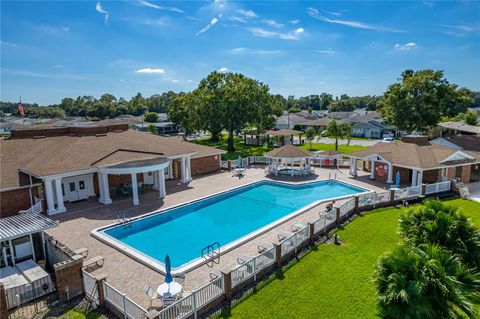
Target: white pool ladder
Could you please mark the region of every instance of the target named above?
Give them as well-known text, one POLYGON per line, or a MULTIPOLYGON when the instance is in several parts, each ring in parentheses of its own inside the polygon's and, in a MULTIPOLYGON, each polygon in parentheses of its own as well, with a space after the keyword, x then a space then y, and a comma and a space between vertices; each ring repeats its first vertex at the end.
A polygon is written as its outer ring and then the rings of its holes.
POLYGON ((128 212, 126 211, 122 211, 117 214, 118 221, 122 223, 124 225, 129 225, 131 222, 131 218, 128 212))
POLYGON ((207 265, 212 268, 214 264, 219 264, 220 260, 220 246, 219 242, 215 242, 205 247, 201 250, 201 255, 206 261, 207 259, 207 265))

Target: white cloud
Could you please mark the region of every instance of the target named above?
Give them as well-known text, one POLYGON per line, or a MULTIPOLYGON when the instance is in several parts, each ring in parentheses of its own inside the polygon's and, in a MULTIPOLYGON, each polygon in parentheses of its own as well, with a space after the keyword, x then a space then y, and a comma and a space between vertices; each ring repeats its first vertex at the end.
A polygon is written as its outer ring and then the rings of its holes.
POLYGON ((404 51, 413 49, 417 47, 417 44, 413 42, 411 42, 404 44, 400 44, 398 43, 394 45, 394 47, 396 50, 400 50, 404 51))
POLYGON ((290 22, 290 23, 295 25, 296 24, 300 23, 300 20, 296 19, 288 21, 290 22))
POLYGON ((102 8, 101 3, 99 2, 97 2, 96 7, 96 11, 104 15, 104 21, 105 25, 108 25, 108 22, 110 13, 102 8))
POLYGON ((381 26, 362 22, 336 19, 332 19, 324 16, 320 14, 318 10, 311 7, 307 9, 307 13, 313 18, 324 22, 343 25, 351 27, 356 28, 371 30, 377 31, 394 32, 403 32, 402 30, 381 26))
POLYGON ((216 17, 212 18, 212 19, 209 24, 197 32, 196 35, 197 36, 207 31, 217 23, 222 16, 222 14, 220 14, 217 19, 216 17))
POLYGON ((470 34, 473 35, 477 34, 480 29, 480 24, 476 25, 442 25, 443 31, 442 31, 444 34, 461 37, 469 36, 470 34))
POLYGON ((331 55, 339 53, 340 52, 330 49, 326 50, 314 50, 314 52, 325 54, 329 54, 331 55))
POLYGON ((235 54, 243 53, 247 51, 249 49, 242 47, 239 47, 231 49, 230 48, 229 52, 235 54))
POLYGON ((279 28, 283 27, 284 25, 272 19, 266 19, 262 20, 262 22, 272 27, 279 28))
POLYGON ((269 31, 262 28, 249 28, 248 30, 255 36, 265 38, 276 38, 286 40, 299 40, 299 35, 305 31, 303 28, 299 28, 291 32, 285 33, 277 32, 273 31, 269 31))
POLYGON ((219 69, 218 72, 222 73, 229 72, 229 69, 227 67, 223 67, 219 69))
POLYGON ((343 14, 340 12, 336 12, 332 11, 322 10, 324 12, 329 15, 331 15, 339 17, 343 14))
POLYGON ((285 51, 279 50, 254 50, 242 47, 237 47, 239 48, 235 48, 228 50, 231 53, 236 55, 245 54, 264 55, 274 55, 281 54, 285 51))
POLYGON ((160 6, 156 4, 142 0, 138 0, 138 3, 141 5, 159 10, 171 11, 173 12, 184 13, 184 11, 178 8, 174 7, 168 7, 160 6))
POLYGON ((236 16, 228 18, 229 20, 243 23, 248 23, 248 21, 241 17, 237 17, 236 16))
POLYGON ((166 73, 164 69, 160 68, 143 68, 135 71, 135 73, 148 74, 164 74, 166 73))
POLYGON ((2 46, 11 47, 16 47, 17 45, 18 44, 4 41, 0 41, 0 43, 2 46))
POLYGON ((38 29, 44 32, 53 33, 59 33, 68 32, 70 31, 70 27, 68 26, 57 26, 53 25, 41 24, 42 25, 38 26, 38 29))
POLYGON ((253 18, 257 17, 256 13, 254 11, 250 10, 249 10, 240 9, 236 11, 245 17, 249 18, 253 18))
POLYGON ((178 79, 174 79, 170 81, 173 83, 177 83, 180 81, 178 79))

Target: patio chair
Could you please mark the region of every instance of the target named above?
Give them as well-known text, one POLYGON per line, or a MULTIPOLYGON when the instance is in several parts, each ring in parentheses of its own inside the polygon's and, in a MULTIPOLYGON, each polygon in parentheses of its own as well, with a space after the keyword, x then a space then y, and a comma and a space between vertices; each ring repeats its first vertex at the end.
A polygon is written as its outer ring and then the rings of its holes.
POLYGON ((148 309, 152 308, 152 306, 153 300, 157 299, 158 295, 156 291, 148 284, 146 284, 144 288, 144 290, 149 299, 149 305, 148 309))
POLYGON ((168 297, 166 298, 162 298, 162 301, 163 307, 167 307, 171 305, 177 301, 177 299, 173 297, 168 297))
POLYGON ((290 235, 284 233, 280 233, 278 234, 277 235, 278 241, 281 242, 288 238, 290 235))
POLYGON ((273 244, 261 244, 257 245, 257 247, 258 253, 262 253, 272 248, 273 246, 273 244))
POLYGON ((240 264, 244 264, 252 260, 254 258, 250 256, 241 256, 237 258, 237 263, 240 264))
POLYGON ((178 274, 176 274, 172 276, 173 280, 176 282, 177 282, 183 286, 185 285, 185 283, 186 275, 182 273, 178 274))
POLYGON ((299 222, 300 223, 296 223, 292 225, 291 226, 292 232, 296 232, 306 227, 307 225, 307 223, 299 222))
POLYGON ((222 273, 220 271, 216 270, 212 270, 209 274, 210 278, 210 281, 212 281, 222 276, 222 273))

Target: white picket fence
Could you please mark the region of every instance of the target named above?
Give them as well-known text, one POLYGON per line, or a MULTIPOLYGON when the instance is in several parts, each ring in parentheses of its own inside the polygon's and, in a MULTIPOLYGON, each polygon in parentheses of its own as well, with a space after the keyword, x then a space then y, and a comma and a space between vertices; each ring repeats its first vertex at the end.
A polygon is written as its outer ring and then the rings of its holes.
POLYGON ((32 206, 29 208, 25 210, 22 210, 18 212, 19 214, 26 213, 41 213, 43 209, 42 208, 42 201, 38 199, 36 199, 36 203, 32 206))
POLYGON ((327 227, 334 223, 335 223, 336 218, 336 214, 335 210, 332 210, 320 216, 320 218, 315 221, 314 222, 314 234, 318 234, 321 231, 326 232, 327 227))
POLYGON ((266 250, 257 256, 249 260, 244 261, 244 263, 240 264, 235 268, 231 272, 232 287, 237 286, 248 279, 253 277, 254 281, 256 281, 257 275, 260 271, 269 266, 275 262, 276 256, 275 248, 273 246, 266 250))
POLYGON ((391 192, 389 191, 379 193, 375 192, 375 201, 374 205, 383 204, 381 203, 386 203, 390 202, 391 196, 391 192))
POLYGON ((358 205, 359 207, 363 207, 373 205, 375 204, 375 193, 373 192, 371 193, 361 194, 359 197, 359 201, 358 205))
POLYGON ((348 200, 339 207, 340 211, 340 217, 342 217, 344 216, 353 210, 354 210, 355 206, 355 200, 356 199, 352 198, 348 200))
POLYGON ((220 163, 220 167, 226 169, 229 167, 229 162, 231 162, 231 168, 234 168, 239 167, 240 161, 241 159, 241 166, 243 167, 247 167, 251 164, 265 164, 269 161, 268 160, 265 156, 260 156, 252 155, 254 156, 249 156, 244 158, 232 160, 221 160, 220 163))
POLYGON ((87 299, 93 303, 98 304, 98 292, 96 278, 91 275, 83 269, 82 270, 82 274, 84 289, 85 295, 87 299))
POLYGON ((220 276, 202 287, 196 290, 167 307, 161 310, 159 314, 159 319, 181 319, 186 318, 192 315, 196 318, 197 316, 197 311, 207 304, 225 293, 224 284, 224 277, 220 276))
POLYGON ((447 191, 451 189, 451 181, 443 181, 445 182, 440 182, 432 184, 427 184, 426 186, 425 193, 426 195, 443 192, 447 191))
POLYGON ((122 314, 125 319, 146 319, 147 310, 142 307, 133 301, 129 298, 123 293, 116 289, 105 281, 103 281, 103 289, 104 293, 105 301, 116 309, 122 314))
POLYGON ((298 247, 301 245, 310 238, 310 227, 311 226, 307 225, 305 227, 300 229, 292 234, 292 235, 288 237, 283 240, 282 241, 280 245, 281 247, 281 255, 282 257, 294 250, 296 254, 297 253, 298 247))

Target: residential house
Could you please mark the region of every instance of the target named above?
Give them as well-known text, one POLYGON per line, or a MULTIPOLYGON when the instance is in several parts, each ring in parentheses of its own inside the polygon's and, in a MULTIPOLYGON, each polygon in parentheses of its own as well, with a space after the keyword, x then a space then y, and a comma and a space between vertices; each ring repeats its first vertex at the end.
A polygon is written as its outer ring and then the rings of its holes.
POLYGON ((361 122, 352 125, 352 137, 360 137, 378 139, 382 138, 387 135, 390 137, 398 137, 399 131, 393 126, 387 125, 382 123, 377 120, 370 120, 361 122))
POLYGON ((379 143, 364 150, 353 152, 348 154, 351 160, 350 168, 350 175, 357 176, 357 160, 362 160, 365 166, 364 169, 370 171, 370 178, 376 181, 389 184, 394 183, 395 177, 399 171, 401 183, 415 186, 424 183, 434 183, 440 181, 451 179, 457 179, 466 184, 480 181, 480 153, 450 148, 438 144, 430 143, 427 136, 411 135, 402 137, 402 142, 388 143, 379 143))
POLYGON ((155 128, 157 133, 160 135, 166 136, 175 135, 179 133, 179 127, 175 124, 172 122, 165 121, 167 122, 146 123, 136 124, 131 125, 131 128, 140 131, 147 131, 147 129, 149 125, 153 125, 155 128))
POLYGON ((275 129, 293 129, 296 125, 300 125, 305 122, 317 119, 317 117, 315 114, 303 111, 295 113, 292 113, 284 112, 284 114, 277 118, 276 124, 275 125, 275 129))
POLYGON ((442 131, 444 135, 454 135, 458 134, 469 135, 480 135, 480 126, 474 126, 466 124, 463 122, 442 122, 437 125, 442 128, 442 131))
POLYGON ((450 136, 444 136, 430 141, 430 143, 435 144, 441 145, 449 148, 456 149, 461 149, 474 152, 480 152, 480 135, 454 135, 450 136))

